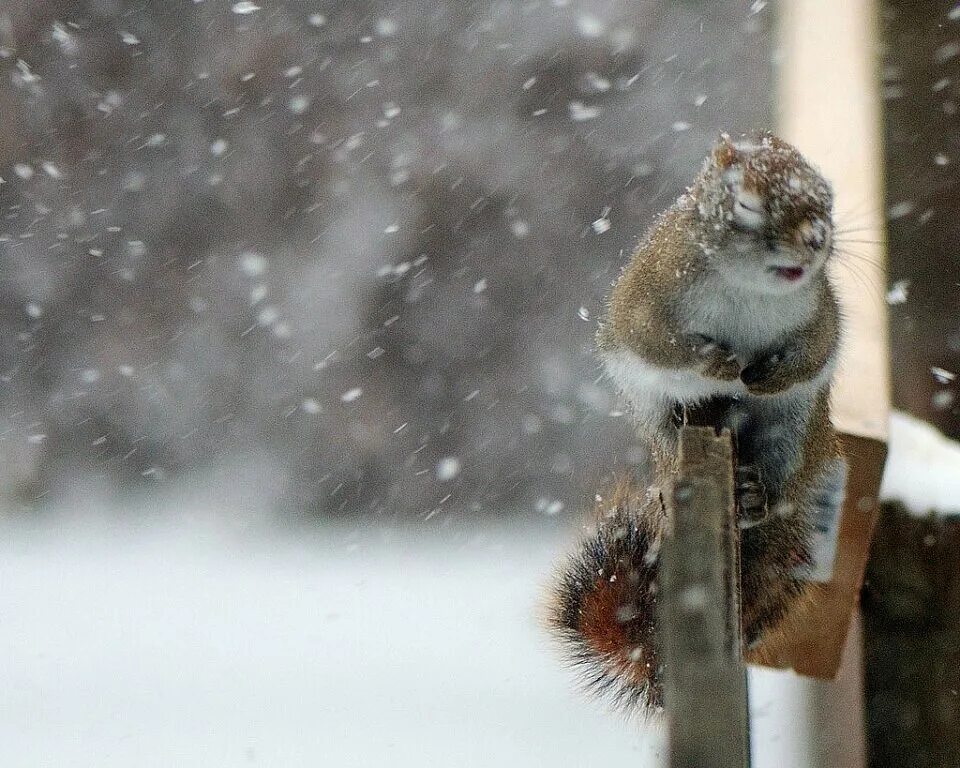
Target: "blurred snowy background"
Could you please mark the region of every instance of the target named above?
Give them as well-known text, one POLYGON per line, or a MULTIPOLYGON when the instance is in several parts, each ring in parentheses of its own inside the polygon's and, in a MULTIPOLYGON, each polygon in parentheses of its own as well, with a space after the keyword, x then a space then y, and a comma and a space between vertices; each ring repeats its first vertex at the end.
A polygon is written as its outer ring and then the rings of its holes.
MULTIPOLYGON (((773 5, 759 0, 518 0, 513 2, 272 0, 1 0, 0 9, 0 675, 0 766, 250 765, 581 765, 656 756, 662 739, 577 696, 535 619, 541 587, 601 478, 645 461, 592 358, 592 336, 601 298, 650 218, 678 195, 719 130, 742 131, 771 124, 773 5)), ((891 269, 891 293, 897 401, 960 437, 954 393, 960 362, 956 266, 956 133, 960 59, 955 2, 884 4, 891 269)), ((788 728, 775 712, 796 678, 757 671, 752 697, 758 765, 813 765, 783 756, 823 732, 823 708, 792 709, 788 728)))
POLYGON ((150 487, 226 461, 256 489, 264 505, 292 514, 417 516, 511 509, 572 515, 609 468, 643 462, 609 389, 599 385, 591 341, 600 300, 639 234, 688 182, 717 132, 767 126, 770 119, 770 12, 765 3, 639 2, 632 0, 523 0, 515 2, 301 2, 4 0, 0 14, 0 486, 8 504, 27 508, 66 496, 150 487))
POLYGON ((589 0, 347 2, 254 0, 2 0, 0 11, 0 674, 0 766, 473 765, 575 766, 619 760, 654 763, 663 739, 579 696, 536 619, 543 586, 601 478, 644 461, 610 392, 598 383, 591 342, 601 298, 650 217, 677 196, 720 129, 745 130, 770 123, 771 19, 766 4, 589 0))

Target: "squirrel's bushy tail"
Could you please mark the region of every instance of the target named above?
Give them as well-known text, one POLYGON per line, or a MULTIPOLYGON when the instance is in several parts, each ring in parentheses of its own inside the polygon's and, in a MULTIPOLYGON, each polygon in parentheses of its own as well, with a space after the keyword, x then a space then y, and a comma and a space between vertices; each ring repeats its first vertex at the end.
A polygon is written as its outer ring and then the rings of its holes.
POLYGON ((578 549, 561 568, 554 587, 550 608, 550 622, 573 665, 579 669, 588 688, 611 697, 618 705, 650 711, 662 707, 662 682, 655 624, 658 564, 663 516, 662 505, 656 493, 640 491, 629 483, 621 483, 611 496, 598 501, 598 518, 595 531, 581 542, 578 549))
MULTIPOLYGON (((625 708, 651 712, 663 707, 662 665, 657 630, 659 559, 666 517, 661 498, 655 488, 643 490, 626 481, 598 501, 596 529, 579 543, 577 550, 561 566, 551 594, 549 621, 572 664, 579 669, 588 689, 607 695, 625 708)), ((822 481, 814 483, 812 496, 801 498, 791 514, 773 514, 761 525, 744 530, 741 537, 741 605, 744 642, 751 658, 765 658, 764 647, 759 647, 805 594, 811 594, 809 584, 797 574, 810 563, 809 543, 811 510, 818 504, 836 506, 842 496, 825 494, 822 481)))

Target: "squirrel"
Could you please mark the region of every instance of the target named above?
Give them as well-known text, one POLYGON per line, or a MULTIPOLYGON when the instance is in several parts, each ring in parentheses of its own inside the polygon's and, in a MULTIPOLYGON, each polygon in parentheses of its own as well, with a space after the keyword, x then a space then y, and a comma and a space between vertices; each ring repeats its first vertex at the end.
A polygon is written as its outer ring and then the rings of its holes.
POLYGON ((651 452, 654 483, 649 487, 622 481, 607 498, 597 496, 596 529, 562 567, 551 594, 550 623, 576 665, 582 666, 587 684, 648 712, 662 708, 662 672, 656 632, 658 556, 666 521, 661 489, 677 471, 679 426, 692 420, 732 431, 737 459, 737 517, 741 533, 741 598, 743 641, 748 651, 779 624, 805 592, 818 567, 813 538, 838 517, 847 472, 830 419, 829 394, 840 338, 841 312, 825 266, 833 251, 832 191, 829 184, 794 147, 768 132, 734 139, 722 133, 690 188, 654 222, 613 286, 597 335, 598 353, 607 374, 626 401, 640 436, 651 452))

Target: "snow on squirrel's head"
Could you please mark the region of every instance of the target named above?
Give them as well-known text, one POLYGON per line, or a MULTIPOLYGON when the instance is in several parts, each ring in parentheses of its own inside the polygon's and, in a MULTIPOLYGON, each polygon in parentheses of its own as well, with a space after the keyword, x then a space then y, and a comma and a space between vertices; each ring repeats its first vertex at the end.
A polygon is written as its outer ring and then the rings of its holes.
POLYGON ((726 134, 721 134, 690 191, 708 236, 703 250, 727 278, 765 293, 785 294, 806 285, 821 270, 833 248, 832 191, 830 185, 810 163, 791 145, 768 132, 733 140, 726 134))

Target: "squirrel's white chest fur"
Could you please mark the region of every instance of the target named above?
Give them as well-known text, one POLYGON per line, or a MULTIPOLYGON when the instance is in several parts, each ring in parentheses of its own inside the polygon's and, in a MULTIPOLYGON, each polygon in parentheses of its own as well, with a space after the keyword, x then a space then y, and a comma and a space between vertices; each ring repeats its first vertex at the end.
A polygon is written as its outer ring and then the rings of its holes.
POLYGON ((731 349, 744 364, 796 332, 812 319, 817 308, 817 292, 811 285, 794 293, 782 295, 764 294, 746 287, 733 286, 722 280, 714 279, 695 284, 689 288, 681 304, 680 323, 682 332, 698 334, 712 338, 731 349))
MULTIPOLYGON (((681 332, 709 337, 728 347, 744 365, 800 329, 815 314, 817 297, 813 290, 803 290, 787 295, 768 295, 711 281, 691 287, 683 302, 681 314, 681 332)), ((717 396, 750 397, 742 380, 722 381, 704 376, 694 369, 669 369, 651 363, 633 350, 622 348, 603 352, 601 356, 607 373, 632 406, 639 422, 657 422, 663 419, 664 410, 676 403, 694 404, 717 396)), ((822 385, 819 377, 782 394, 786 397, 804 394, 799 391, 822 385)))

